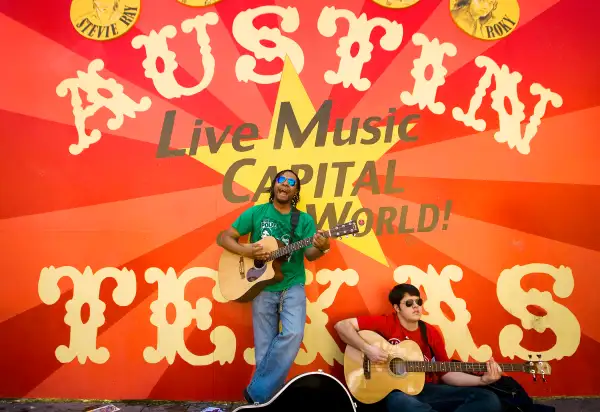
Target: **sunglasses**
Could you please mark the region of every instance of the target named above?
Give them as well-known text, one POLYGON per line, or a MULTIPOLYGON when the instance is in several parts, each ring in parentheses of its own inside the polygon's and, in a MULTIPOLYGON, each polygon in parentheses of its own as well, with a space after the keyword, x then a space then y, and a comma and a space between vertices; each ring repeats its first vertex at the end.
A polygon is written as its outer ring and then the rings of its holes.
POLYGON ((415 300, 411 299, 409 299, 404 302, 405 306, 410 308, 411 307, 416 303, 418 306, 422 306, 423 302, 424 301, 420 298, 419 298, 415 300))
POLYGON ((293 187, 296 183, 296 180, 293 178, 287 178, 284 176, 279 176, 276 181, 278 184, 282 184, 283 183, 287 180, 288 184, 293 187))

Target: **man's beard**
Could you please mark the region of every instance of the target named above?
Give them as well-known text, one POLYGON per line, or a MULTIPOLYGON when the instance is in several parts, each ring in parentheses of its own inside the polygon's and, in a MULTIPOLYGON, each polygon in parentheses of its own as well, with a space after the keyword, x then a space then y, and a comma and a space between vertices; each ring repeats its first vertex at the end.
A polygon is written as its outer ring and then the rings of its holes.
POLYGON ((283 204, 288 204, 292 202, 292 197, 291 199, 288 195, 288 198, 284 200, 279 199, 276 195, 275 199, 278 203, 283 204))
POLYGON ((288 194, 286 199, 284 200, 282 200, 278 197, 280 196, 278 192, 275 192, 274 196, 274 200, 281 204, 289 204, 292 202, 293 198, 293 196, 291 196, 288 194))

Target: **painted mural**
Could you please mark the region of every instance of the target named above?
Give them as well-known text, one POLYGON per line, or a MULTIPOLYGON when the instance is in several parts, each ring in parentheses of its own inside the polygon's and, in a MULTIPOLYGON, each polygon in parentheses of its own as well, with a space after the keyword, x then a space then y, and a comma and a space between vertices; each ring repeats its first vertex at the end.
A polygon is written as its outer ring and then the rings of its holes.
POLYGON ((449 357, 465 361, 525 362, 540 357, 553 368, 545 383, 526 374, 512 375, 534 396, 600 395, 600 373, 593 360, 600 351, 600 335, 597 269, 600 265, 600 225, 594 215, 600 206, 600 175, 597 167, 600 106, 598 35, 593 19, 600 11, 597 2, 490 0, 320 0, 297 2, 282 0, 164 0, 61 0, 44 5, 40 14, 23 1, 0 3, 0 135, 3 152, 0 217, 0 371, 0 397, 115 399, 239 400, 254 367, 250 304, 227 301, 219 289, 217 273, 221 250, 215 239, 246 207, 269 200, 266 191, 276 171, 292 167, 302 179, 300 208, 311 214, 322 230, 353 219, 361 224, 357 235, 333 240, 331 253, 307 266, 307 322, 303 344, 290 375, 322 369, 343 379, 343 345, 332 327, 337 320, 361 314, 390 312, 386 294, 395 283, 411 282, 426 295, 424 320, 440 328, 449 357))

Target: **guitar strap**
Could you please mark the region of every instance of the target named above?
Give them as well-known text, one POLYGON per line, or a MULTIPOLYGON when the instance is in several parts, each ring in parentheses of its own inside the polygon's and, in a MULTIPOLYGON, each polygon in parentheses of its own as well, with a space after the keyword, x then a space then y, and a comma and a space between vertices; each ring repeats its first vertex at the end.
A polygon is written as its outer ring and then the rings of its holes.
MULTIPOLYGON (((294 238, 295 230, 298 224, 300 212, 294 207, 292 208, 291 219, 291 229, 290 240, 289 244, 292 244, 294 242, 294 238)), ((283 301, 287 290, 284 290, 282 294, 280 296, 280 300, 278 308, 278 312, 281 313, 283 309, 283 301)), ((280 327, 280 332, 281 330, 281 321, 279 325, 280 327)))
POLYGON ((300 212, 294 207, 293 208, 291 215, 291 237, 290 244, 294 242, 294 238, 295 230, 297 226, 298 225, 300 212))
POLYGON ((419 320, 418 323, 421 334, 422 339, 424 343, 428 346, 431 352, 432 356, 432 358, 436 356, 433 349, 429 343, 428 341, 426 328, 426 324, 421 320, 419 320))

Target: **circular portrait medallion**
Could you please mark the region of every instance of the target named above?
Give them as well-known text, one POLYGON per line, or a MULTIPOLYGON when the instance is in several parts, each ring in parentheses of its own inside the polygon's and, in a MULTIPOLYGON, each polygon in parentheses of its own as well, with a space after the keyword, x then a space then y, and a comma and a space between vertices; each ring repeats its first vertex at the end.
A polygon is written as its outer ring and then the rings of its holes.
POLYGON ((458 27, 470 36, 483 40, 497 40, 508 36, 515 30, 519 21, 520 11, 518 0, 449 0, 450 10, 451 17, 458 27))
POLYGON ((213 5, 221 1, 222 0, 177 0, 178 3, 188 6, 193 7, 205 7, 213 5))
POLYGON ((70 19, 76 31, 82 36, 89 39, 99 41, 105 41, 117 38, 125 34, 134 26, 138 19, 140 14, 140 6, 141 0, 73 0, 70 9, 70 19))
POLYGON ((406 8, 412 6, 420 1, 421 0, 371 0, 375 3, 381 6, 388 8, 397 9, 401 9, 406 8))

